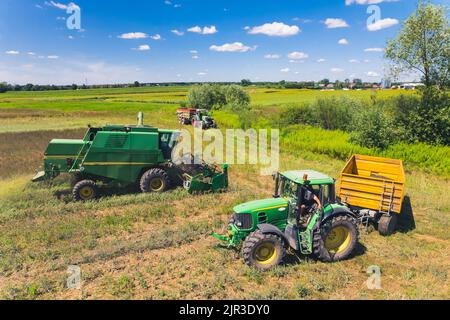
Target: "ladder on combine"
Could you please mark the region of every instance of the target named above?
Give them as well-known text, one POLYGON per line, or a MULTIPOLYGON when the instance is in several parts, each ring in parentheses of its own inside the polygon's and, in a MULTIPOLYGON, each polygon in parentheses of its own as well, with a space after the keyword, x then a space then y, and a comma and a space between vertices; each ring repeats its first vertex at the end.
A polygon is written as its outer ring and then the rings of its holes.
POLYGON ((79 168, 91 146, 91 143, 85 142, 85 143, 77 155, 76 159, 74 161, 70 170, 71 171, 79 171, 79 168))
POLYGON ((388 182, 390 181, 383 181, 382 191, 380 203, 380 207, 379 211, 380 213, 390 215, 393 208, 393 204, 395 189, 395 183, 394 181, 388 182))

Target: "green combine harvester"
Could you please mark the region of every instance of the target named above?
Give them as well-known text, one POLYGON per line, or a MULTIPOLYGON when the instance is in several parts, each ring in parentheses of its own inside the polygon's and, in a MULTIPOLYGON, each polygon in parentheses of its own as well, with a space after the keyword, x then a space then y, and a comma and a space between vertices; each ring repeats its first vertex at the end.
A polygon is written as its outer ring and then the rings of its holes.
POLYGON ((85 201, 97 198, 100 194, 100 184, 122 188, 137 184, 142 192, 164 192, 173 187, 184 185, 190 193, 226 190, 228 186, 228 166, 224 165, 221 171, 216 168, 205 163, 199 165, 191 164, 177 165, 171 160, 172 152, 178 141, 179 131, 171 130, 163 130, 143 125, 143 116, 140 112, 137 126, 109 125, 99 128, 90 127, 82 140, 66 140, 56 139, 52 140, 45 151, 44 164, 44 171, 38 173, 32 181, 36 182, 53 180, 62 173, 70 173, 74 178, 73 195, 75 199, 85 201))
POLYGON ((289 171, 282 173, 278 173, 274 176, 275 182, 275 193, 273 198, 249 202, 236 206, 228 225, 228 231, 227 235, 212 234, 218 239, 227 243, 228 247, 236 247, 242 243, 242 256, 247 264, 261 270, 266 270, 279 265, 282 261, 288 248, 304 255, 312 255, 322 261, 329 262, 339 261, 350 257, 356 247, 358 239, 357 216, 347 206, 336 201, 335 196, 335 180, 327 175, 314 171, 289 171))

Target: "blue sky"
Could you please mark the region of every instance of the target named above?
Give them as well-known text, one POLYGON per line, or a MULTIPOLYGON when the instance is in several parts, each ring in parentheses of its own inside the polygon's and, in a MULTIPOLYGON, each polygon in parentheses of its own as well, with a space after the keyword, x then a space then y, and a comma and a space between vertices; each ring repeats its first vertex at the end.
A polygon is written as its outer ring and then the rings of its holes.
MULTIPOLYGON (((0 5, 0 82, 54 84, 84 83, 87 79, 88 84, 132 82, 136 80, 144 82, 189 81, 238 81, 246 77, 254 81, 307 80, 359 78, 369 81, 378 81, 383 77, 385 64, 382 51, 387 39, 394 37, 405 18, 415 10, 416 0, 279 0, 275 1, 235 0, 221 1, 185 0, 110 1, 74 0, 81 11, 81 30, 69 30, 66 25, 68 1, 1 0, 0 5), (368 27, 368 6, 374 3, 380 8, 381 18, 376 25, 368 27)), ((435 3, 449 2, 436 0, 435 3)), ((415 75, 408 80, 416 80, 415 75)))

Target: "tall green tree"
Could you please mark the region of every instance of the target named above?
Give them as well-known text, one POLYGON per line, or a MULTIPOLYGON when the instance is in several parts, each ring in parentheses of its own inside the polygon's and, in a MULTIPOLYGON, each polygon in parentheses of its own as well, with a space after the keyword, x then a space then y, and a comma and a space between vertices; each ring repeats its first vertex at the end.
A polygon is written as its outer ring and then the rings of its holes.
POLYGON ((386 58, 392 62, 392 71, 396 75, 406 72, 414 71, 420 73, 427 88, 437 84, 441 88, 449 85, 450 69, 450 31, 449 20, 446 14, 446 7, 432 4, 427 1, 420 1, 416 11, 405 21, 402 29, 396 38, 389 41, 386 48, 386 58))

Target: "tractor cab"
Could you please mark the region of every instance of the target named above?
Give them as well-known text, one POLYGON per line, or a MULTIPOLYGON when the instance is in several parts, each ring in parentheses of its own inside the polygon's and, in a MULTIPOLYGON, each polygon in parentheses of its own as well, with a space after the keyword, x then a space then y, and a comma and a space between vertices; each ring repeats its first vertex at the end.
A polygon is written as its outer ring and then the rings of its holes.
MULTIPOLYGON (((302 205, 308 206, 305 202, 305 196, 310 198, 317 197, 322 205, 322 208, 326 208, 335 202, 335 180, 317 171, 306 170, 304 171, 289 171, 281 173, 277 173, 274 175, 275 185, 275 190, 274 197, 277 198, 279 197, 287 199, 289 203, 288 223, 299 227, 308 221, 307 216, 300 217, 302 205), (305 195, 305 193, 309 193, 309 195, 305 195)), ((305 214, 312 214, 317 207, 310 207, 312 208, 306 207, 310 210, 305 214)))

